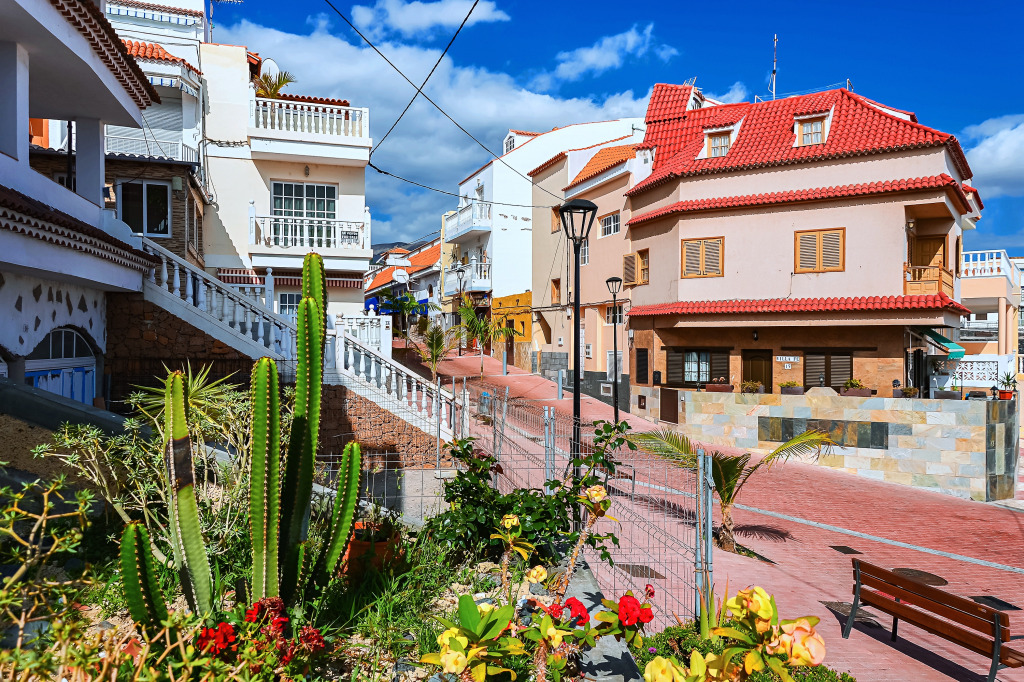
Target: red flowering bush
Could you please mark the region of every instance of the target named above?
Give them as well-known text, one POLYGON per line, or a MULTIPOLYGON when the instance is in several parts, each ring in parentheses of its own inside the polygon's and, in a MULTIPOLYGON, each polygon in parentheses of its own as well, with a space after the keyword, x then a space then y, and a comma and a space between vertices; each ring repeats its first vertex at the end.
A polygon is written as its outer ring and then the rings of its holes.
POLYGON ((584 604, 574 597, 571 597, 566 600, 565 604, 570 610, 570 620, 575 621, 580 625, 588 623, 590 619, 589 613, 588 613, 584 604))
POLYGON ((237 651, 237 645, 234 627, 230 623, 222 622, 215 628, 203 628, 196 640, 196 645, 200 651, 216 656, 221 656, 228 652, 233 652, 237 651))

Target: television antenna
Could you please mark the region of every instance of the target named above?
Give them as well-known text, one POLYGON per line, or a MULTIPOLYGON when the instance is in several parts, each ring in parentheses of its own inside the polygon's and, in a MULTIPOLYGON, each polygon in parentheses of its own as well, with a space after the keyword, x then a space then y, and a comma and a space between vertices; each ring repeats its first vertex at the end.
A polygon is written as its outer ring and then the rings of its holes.
POLYGON ((777 65, 777 50, 778 38, 777 34, 774 34, 773 51, 773 67, 770 78, 769 85, 769 89, 772 96, 772 100, 776 100, 776 87, 777 65))
POLYGON ((213 20, 214 10, 215 3, 238 4, 243 4, 243 0, 210 0, 209 5, 209 41, 213 42, 213 32, 214 24, 213 20))

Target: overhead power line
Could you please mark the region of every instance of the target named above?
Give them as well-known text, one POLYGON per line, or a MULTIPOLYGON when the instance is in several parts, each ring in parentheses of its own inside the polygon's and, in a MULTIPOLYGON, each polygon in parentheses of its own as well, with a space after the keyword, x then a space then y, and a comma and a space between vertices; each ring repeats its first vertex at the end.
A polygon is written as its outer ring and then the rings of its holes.
MULTIPOLYGON (((452 192, 438 188, 406 178, 385 170, 368 161, 368 166, 379 173, 413 185, 428 190, 458 198, 463 198, 458 193, 452 192)), ((558 208, 559 204, 553 205, 543 205, 521 204, 479 199, 473 199, 475 203, 515 207, 532 208, 558 208)))

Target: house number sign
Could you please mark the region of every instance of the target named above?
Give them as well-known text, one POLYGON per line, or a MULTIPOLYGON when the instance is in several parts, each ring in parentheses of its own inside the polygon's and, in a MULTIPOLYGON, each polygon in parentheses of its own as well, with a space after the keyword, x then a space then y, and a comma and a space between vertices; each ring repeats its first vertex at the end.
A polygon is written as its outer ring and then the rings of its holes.
POLYGON ((800 356, 776 356, 776 362, 789 363, 798 363, 802 360, 800 356))

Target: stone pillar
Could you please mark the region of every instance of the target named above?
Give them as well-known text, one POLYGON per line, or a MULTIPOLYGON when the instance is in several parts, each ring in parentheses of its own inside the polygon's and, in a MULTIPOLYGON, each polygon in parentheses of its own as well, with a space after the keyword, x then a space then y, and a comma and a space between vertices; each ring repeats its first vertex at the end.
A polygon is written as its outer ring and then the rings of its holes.
POLYGON ((25 48, 17 43, 9 42, 0 42, 0 92, 4 93, 0 100, 0 152, 21 162, 28 168, 30 135, 29 128, 29 57, 25 48))
POLYGON ((76 185, 78 194, 92 203, 102 208, 104 204, 103 196, 105 181, 105 164, 104 131, 102 122, 97 119, 76 119, 76 185))

